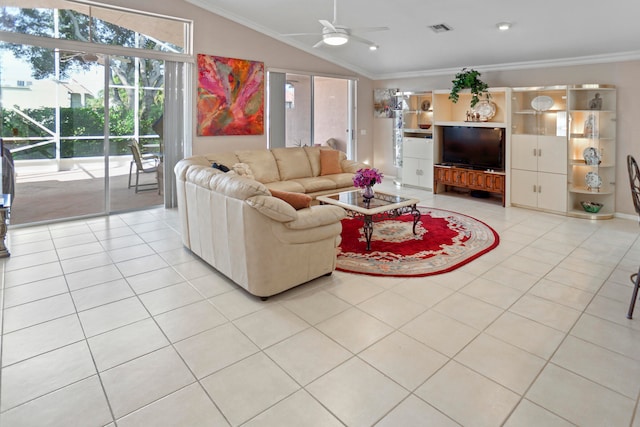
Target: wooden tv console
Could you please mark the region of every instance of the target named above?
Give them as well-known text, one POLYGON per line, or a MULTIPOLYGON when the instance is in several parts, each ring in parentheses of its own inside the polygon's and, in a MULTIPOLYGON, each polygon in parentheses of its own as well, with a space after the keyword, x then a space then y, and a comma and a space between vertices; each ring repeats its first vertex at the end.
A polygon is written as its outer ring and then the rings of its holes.
POLYGON ((505 191, 506 189, 504 172, 484 171, 445 165, 434 165, 434 184, 433 191, 435 195, 439 188, 438 184, 443 185, 445 193, 448 186, 466 188, 473 190, 479 190, 501 195, 502 205, 505 206, 505 191))

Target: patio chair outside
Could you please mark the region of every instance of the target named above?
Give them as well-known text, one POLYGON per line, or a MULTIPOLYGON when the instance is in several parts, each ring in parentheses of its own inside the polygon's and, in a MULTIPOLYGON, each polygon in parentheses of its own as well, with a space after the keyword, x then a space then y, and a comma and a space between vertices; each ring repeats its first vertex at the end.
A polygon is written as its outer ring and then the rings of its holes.
POLYGON ((136 141, 130 141, 129 146, 133 155, 133 159, 130 164, 128 188, 135 187, 135 192, 150 190, 159 190, 158 175, 158 167, 160 159, 156 154, 142 154, 136 141), (155 174, 155 182, 142 184, 139 183, 140 173, 147 174, 155 174), (135 163, 136 171, 135 184, 132 184, 133 167, 135 163))

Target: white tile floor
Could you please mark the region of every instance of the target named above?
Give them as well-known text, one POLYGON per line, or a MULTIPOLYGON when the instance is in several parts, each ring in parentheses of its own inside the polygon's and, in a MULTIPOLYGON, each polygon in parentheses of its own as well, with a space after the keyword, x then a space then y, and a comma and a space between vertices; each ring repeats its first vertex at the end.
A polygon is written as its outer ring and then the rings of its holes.
POLYGON ((501 206, 493 201, 400 189, 423 200, 421 204, 462 212, 484 221, 498 231, 502 240, 497 249, 451 273, 423 278, 380 278, 336 272, 262 302, 228 281, 181 247, 176 211, 160 209, 9 231, 10 258, 2 261, 2 311, 0 424, 4 426, 211 426, 234 425, 257 426, 451 426, 543 426, 560 425, 640 427, 640 305, 635 320, 625 319, 632 287, 628 278, 640 263, 640 228, 636 220, 589 221, 501 206))

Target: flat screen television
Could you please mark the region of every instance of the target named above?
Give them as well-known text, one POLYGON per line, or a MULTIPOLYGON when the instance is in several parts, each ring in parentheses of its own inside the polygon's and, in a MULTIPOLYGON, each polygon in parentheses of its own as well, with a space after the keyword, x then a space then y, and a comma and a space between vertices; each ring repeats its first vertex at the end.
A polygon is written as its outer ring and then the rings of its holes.
POLYGON ((505 133, 503 128, 487 128, 454 126, 452 127, 444 127, 442 137, 442 159, 443 163, 456 166, 469 167, 484 170, 482 169, 504 170, 505 164, 504 160, 505 154, 505 133))

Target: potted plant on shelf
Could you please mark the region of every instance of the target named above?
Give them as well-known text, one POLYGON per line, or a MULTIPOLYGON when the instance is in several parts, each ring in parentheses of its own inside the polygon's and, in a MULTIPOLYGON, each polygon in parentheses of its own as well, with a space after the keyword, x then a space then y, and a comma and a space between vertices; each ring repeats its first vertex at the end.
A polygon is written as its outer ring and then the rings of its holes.
POLYGON ((459 99, 459 92, 464 89, 470 89, 472 96, 470 105, 472 109, 480 101, 480 97, 484 97, 488 100, 491 96, 488 90, 488 85, 479 79, 481 73, 476 70, 464 68, 460 72, 455 75, 455 79, 452 80, 453 86, 450 93, 449 98, 455 104, 459 99))

